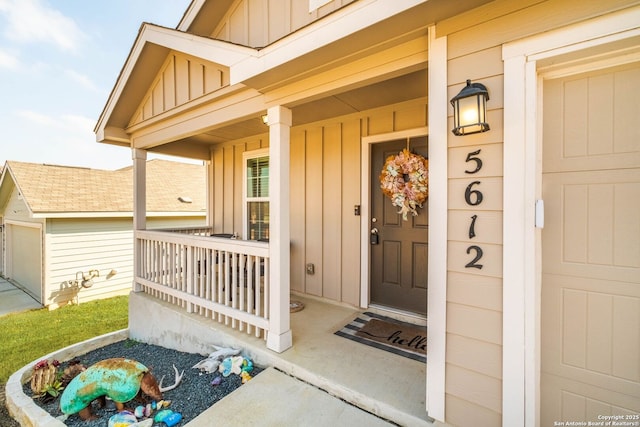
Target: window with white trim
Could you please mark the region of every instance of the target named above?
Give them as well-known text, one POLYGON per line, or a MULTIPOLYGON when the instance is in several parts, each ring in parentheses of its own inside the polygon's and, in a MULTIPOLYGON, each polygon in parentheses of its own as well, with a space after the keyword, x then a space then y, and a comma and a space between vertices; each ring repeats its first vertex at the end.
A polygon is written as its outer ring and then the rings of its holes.
POLYGON ((244 238, 250 240, 269 240, 269 160, 268 149, 262 149, 243 153, 244 183, 243 200, 244 238))

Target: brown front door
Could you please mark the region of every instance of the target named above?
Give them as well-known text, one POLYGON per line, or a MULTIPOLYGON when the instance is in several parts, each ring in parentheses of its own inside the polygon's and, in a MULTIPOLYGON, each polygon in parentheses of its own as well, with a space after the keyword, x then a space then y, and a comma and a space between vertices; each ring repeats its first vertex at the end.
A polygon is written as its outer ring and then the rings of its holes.
MULTIPOLYGON (((403 220, 398 208, 383 193, 380 187, 379 175, 388 156, 396 155, 407 147, 407 139, 374 144, 372 146, 371 191, 371 210, 370 227, 373 236, 370 241, 371 255, 371 283, 371 303, 378 305, 426 315, 427 300, 428 208, 426 201, 420 209, 417 216, 408 215, 407 220, 403 220)), ((428 157, 427 136, 410 139, 409 147, 411 152, 428 157)))

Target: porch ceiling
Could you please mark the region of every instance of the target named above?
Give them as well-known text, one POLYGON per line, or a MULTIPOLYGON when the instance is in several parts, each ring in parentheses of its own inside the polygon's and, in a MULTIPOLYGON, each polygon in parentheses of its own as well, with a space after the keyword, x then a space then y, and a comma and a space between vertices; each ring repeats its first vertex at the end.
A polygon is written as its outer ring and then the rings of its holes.
MULTIPOLYGON (((355 113, 427 96, 427 68, 418 70, 389 79, 299 104, 292 107, 293 126, 297 126, 334 117, 355 113)), ((167 154, 182 155, 188 152, 193 156, 204 159, 209 159, 209 146, 261 134, 267 133, 268 129, 259 115, 233 124, 218 128, 193 136, 156 147, 151 150, 167 154)))

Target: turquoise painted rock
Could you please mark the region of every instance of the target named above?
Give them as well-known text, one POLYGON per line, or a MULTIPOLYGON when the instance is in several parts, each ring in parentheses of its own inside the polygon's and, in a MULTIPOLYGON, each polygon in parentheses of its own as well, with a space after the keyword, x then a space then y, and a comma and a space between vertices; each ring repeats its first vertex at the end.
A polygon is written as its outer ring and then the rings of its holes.
POLYGON ((154 417, 154 421, 158 423, 160 422, 164 422, 164 420, 172 414, 173 414, 173 411, 168 409, 164 409, 156 413, 154 417))
POLYGON ((124 403, 133 399, 139 391, 142 377, 149 370, 146 366, 134 360, 118 358, 99 361, 78 375, 67 385, 60 399, 60 408, 63 413, 69 415, 76 413, 87 407, 92 401, 101 396, 107 396, 115 402, 124 403))
POLYGON ((242 369, 241 367, 242 372, 246 372, 249 373, 253 371, 254 367, 252 360, 248 358, 244 358, 244 360, 242 364, 242 369))

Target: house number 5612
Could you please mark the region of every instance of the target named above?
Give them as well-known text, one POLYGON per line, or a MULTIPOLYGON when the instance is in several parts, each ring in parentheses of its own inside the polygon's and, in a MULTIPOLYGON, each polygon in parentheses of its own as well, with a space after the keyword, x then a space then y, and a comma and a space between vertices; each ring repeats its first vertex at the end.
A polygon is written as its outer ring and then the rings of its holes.
MULTIPOLYGON (((472 182, 466 187, 464 197, 466 203, 470 206, 477 206, 481 204, 483 200, 483 194, 477 187, 482 183, 476 180, 472 182)), ((483 251, 481 247, 477 245, 472 245, 467 248, 466 253, 474 255, 473 259, 465 265, 465 268, 472 268, 481 269, 484 267, 479 262, 483 256, 483 251)), ((465 170, 465 174, 474 174, 481 170, 483 165, 482 159, 479 156, 481 149, 468 153, 465 162, 468 163, 475 163, 475 168, 465 170)), ((476 221, 478 216, 474 214, 471 217, 471 222, 469 228, 469 239, 474 239, 476 236, 476 221)))

